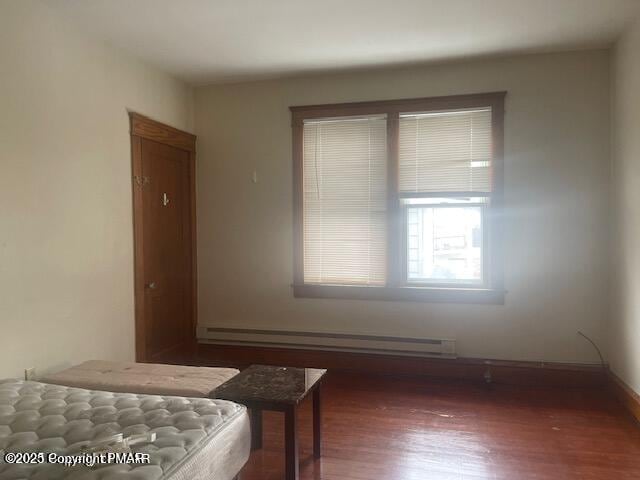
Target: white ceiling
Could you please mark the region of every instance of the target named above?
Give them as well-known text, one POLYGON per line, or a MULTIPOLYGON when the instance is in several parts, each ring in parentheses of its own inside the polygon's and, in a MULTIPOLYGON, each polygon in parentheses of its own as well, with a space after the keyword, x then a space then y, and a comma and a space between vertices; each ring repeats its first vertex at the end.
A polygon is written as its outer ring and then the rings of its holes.
POLYGON ((44 0, 97 36, 195 85, 217 82, 287 75, 318 71, 437 61, 470 56, 601 47, 610 45, 640 8, 639 0, 44 0))

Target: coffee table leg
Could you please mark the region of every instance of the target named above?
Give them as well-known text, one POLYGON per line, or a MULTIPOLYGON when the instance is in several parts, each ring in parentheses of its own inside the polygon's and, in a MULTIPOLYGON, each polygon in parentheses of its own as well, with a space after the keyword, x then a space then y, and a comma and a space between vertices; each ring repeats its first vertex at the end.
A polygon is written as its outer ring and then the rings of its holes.
POLYGON ((320 384, 313 392, 313 452, 315 460, 321 458, 321 426, 322 422, 321 413, 321 403, 320 384))
POLYGON ((262 410, 254 407, 251 411, 250 421, 251 423, 251 451, 262 448, 262 410))
POLYGON ((285 412, 285 480, 298 480, 299 469, 298 460, 298 446, 296 418, 296 406, 289 406, 285 412))

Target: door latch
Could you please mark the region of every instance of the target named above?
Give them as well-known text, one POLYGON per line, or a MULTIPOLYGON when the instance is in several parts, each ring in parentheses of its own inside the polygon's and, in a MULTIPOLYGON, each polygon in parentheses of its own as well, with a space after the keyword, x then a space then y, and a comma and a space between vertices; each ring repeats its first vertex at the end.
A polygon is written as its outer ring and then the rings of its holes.
POLYGON ((167 193, 163 193, 162 201, 162 205, 165 206, 167 206, 169 203, 169 199, 167 195, 167 193))

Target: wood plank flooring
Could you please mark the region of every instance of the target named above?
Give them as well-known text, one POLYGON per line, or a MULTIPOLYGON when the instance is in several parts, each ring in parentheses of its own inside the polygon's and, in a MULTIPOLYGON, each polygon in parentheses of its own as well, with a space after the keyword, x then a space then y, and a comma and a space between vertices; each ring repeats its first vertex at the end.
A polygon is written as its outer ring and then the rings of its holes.
MULTIPOLYGON (((439 382, 422 378, 405 378, 357 375, 330 372, 323 390, 323 458, 314 462, 312 451, 311 401, 301 407, 299 412, 301 480, 450 480, 606 479, 617 480, 640 479, 640 427, 622 407, 605 392, 594 389, 572 389, 495 386, 439 382)), ((263 449, 254 452, 242 473, 241 480, 278 480, 284 477, 283 417, 280 413, 265 412, 263 449)))

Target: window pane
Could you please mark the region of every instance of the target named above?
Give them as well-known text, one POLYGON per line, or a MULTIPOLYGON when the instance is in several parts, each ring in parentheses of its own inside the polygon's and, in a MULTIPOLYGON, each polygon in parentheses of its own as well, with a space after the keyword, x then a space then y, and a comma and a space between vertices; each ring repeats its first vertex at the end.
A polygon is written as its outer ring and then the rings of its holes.
POLYGON ((481 284, 483 279, 482 268, 482 206, 406 206, 407 232, 407 278, 409 282, 428 283, 481 284))
POLYGON ((303 175, 304 181, 304 282, 322 284, 384 285, 386 281, 386 185, 387 137, 386 118, 378 116, 374 117, 346 118, 306 121, 304 125, 303 175))
POLYGON ((492 152, 491 131, 492 112, 491 108, 460 110, 410 114, 401 114, 399 126, 399 193, 456 192, 491 192, 490 169, 492 152))

